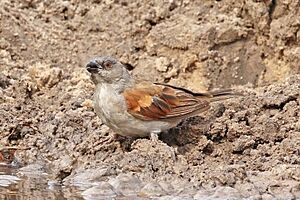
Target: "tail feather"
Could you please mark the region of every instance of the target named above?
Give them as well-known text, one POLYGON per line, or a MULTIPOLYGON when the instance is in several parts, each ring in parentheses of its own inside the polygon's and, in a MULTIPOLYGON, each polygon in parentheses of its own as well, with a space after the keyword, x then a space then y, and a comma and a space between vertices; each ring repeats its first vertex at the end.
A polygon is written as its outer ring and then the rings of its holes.
POLYGON ((223 90, 218 90, 209 92, 208 94, 209 94, 211 98, 210 101, 213 102, 221 101, 236 97, 241 96, 242 96, 242 94, 235 91, 231 89, 221 89, 223 90))

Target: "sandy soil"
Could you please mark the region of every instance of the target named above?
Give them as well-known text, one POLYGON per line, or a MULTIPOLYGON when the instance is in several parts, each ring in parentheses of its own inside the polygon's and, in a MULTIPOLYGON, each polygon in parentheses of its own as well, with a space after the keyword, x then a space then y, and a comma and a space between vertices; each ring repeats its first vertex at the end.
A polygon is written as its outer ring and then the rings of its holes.
POLYGON ((1 146, 17 146, 23 150, 17 151, 17 160, 24 165, 42 161, 56 180, 62 180, 66 185, 87 170, 106 167, 106 171, 102 176, 115 176, 121 173, 129 173, 143 181, 172 181, 177 180, 208 189, 224 186, 232 188, 239 192, 240 197, 300 199, 300 100, 299 96, 300 86, 300 37, 300 0, 276 1, 267 0, 223 1, 200 1, 178 0, 145 2, 129 0, 47 1, 33 0, 19 1, 1 0, 0 5, 0 142, 1 146), (244 93, 245 97, 228 100, 214 105, 210 111, 200 116, 185 120, 179 126, 160 136, 161 142, 156 145, 146 138, 133 141, 126 139, 103 145, 111 132, 93 112, 92 97, 94 86, 84 68, 85 63, 96 55, 113 55, 132 68, 132 74, 139 78, 184 86, 196 91, 233 87, 244 93))

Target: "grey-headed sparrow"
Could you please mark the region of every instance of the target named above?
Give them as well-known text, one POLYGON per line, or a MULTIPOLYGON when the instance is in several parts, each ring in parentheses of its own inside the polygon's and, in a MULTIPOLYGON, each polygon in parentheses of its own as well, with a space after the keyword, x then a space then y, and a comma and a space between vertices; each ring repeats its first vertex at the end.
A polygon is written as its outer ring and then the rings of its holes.
POLYGON ((106 56, 101 57, 97 57, 89 62, 86 66, 87 71, 90 72, 92 81, 96 84, 96 90, 94 96, 94 108, 97 115, 101 118, 102 122, 112 129, 115 133, 124 136, 140 137, 151 136, 157 138, 156 134, 176 126, 182 120, 189 117, 194 116, 209 109, 211 102, 222 100, 232 97, 234 94, 230 89, 204 93, 195 93, 187 89, 161 83, 154 83, 144 82, 136 83, 124 65, 112 57, 106 56))

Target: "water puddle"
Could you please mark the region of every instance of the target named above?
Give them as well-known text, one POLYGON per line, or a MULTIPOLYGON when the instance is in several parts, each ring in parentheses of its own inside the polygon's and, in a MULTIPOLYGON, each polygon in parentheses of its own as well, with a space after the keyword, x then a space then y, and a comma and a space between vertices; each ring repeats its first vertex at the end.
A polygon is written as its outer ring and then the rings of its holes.
MULTIPOLYGON (((47 178, 47 174, 39 171, 29 171, 29 169, 25 167, 19 169, 10 165, 4 164, 0 164, 0 199, 6 200, 41 199, 57 199, 61 200, 66 199, 70 199, 81 200, 80 192, 73 188, 69 188, 55 184, 51 184, 51 181, 47 178)), ((34 170, 34 167, 31 169, 34 170)))
MULTIPOLYGON (((219 186, 207 190, 201 187, 196 187, 191 183, 186 180, 176 179, 169 181, 161 181, 155 182, 150 180, 145 182, 142 181, 132 173, 117 173, 116 169, 108 165, 99 166, 95 168, 87 169, 79 171, 65 178, 63 184, 57 183, 45 168, 42 162, 19 167, 12 161, 14 156, 13 151, 0 150, 0 200, 49 199, 65 200, 66 199, 78 200, 121 199, 184 199, 188 200, 199 199, 242 199, 243 195, 240 191, 234 188, 226 186, 219 186)), ((260 199, 260 194, 253 194, 253 199, 260 199)))

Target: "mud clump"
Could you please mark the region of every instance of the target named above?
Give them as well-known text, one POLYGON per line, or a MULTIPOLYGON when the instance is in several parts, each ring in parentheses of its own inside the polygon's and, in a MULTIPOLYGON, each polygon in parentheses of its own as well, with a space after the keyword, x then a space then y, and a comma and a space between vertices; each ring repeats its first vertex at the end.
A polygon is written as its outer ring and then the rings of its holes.
POLYGON ((5 0, 0 2, 0 147, 18 146, 16 155, 20 163, 26 165, 42 161, 54 180, 67 185, 76 185, 76 180, 90 175, 90 182, 98 182, 97 186, 91 184, 82 195, 93 196, 95 191, 102 188, 114 197, 132 192, 118 190, 117 183, 129 176, 140 181, 135 192, 141 196, 149 197, 159 195, 172 197, 175 193, 188 198, 215 197, 240 198, 244 197, 300 199, 300 152, 299 93, 300 89, 299 44, 299 0, 281 1, 162 1, 149 2, 139 1, 26 1, 22 2, 5 0), (94 55, 113 55, 129 67, 134 77, 183 86, 196 91, 233 87, 245 95, 213 105, 209 111, 196 117, 185 120, 174 129, 160 135, 160 142, 154 143, 146 138, 133 141, 123 139, 107 144, 107 139, 112 133, 94 113, 91 101, 94 87, 83 67, 94 55))

